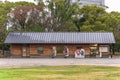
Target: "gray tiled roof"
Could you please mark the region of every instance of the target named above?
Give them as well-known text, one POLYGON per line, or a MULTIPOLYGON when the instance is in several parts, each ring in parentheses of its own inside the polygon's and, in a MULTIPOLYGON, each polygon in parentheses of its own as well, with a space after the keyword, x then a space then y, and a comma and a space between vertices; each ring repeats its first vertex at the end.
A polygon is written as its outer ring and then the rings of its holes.
POLYGON ((114 36, 112 32, 13 32, 9 33, 5 41, 5 43, 81 43, 79 44, 86 43, 84 44, 91 43, 96 43, 100 44, 105 43, 103 44, 111 43, 115 43, 115 41, 114 36))

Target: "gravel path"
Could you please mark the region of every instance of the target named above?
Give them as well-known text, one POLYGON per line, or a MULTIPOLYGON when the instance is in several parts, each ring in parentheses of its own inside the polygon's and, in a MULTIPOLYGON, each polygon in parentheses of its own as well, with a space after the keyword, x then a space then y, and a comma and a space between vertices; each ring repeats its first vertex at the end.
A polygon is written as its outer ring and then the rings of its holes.
POLYGON ((111 58, 113 59, 109 58, 88 58, 82 59, 68 58, 69 59, 61 58, 54 58, 56 59, 48 58, 0 58, 0 68, 7 68, 20 67, 35 66, 33 67, 38 66, 58 66, 73 65, 92 65, 107 66, 115 66, 120 67, 120 58, 111 58))

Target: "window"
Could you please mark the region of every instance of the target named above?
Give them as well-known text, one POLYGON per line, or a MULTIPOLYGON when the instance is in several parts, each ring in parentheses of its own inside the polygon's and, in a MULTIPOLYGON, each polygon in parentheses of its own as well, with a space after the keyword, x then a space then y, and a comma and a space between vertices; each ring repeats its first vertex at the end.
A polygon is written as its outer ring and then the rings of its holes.
POLYGON ((38 53, 41 54, 43 53, 43 47, 38 47, 38 53))
POLYGON ((58 47, 57 49, 57 53, 63 53, 63 48, 62 47, 58 47))
POLYGON ((99 47, 99 51, 102 52, 108 52, 108 47, 99 47))
POLYGON ((99 48, 99 52, 109 52, 109 46, 107 45, 100 45, 99 48))

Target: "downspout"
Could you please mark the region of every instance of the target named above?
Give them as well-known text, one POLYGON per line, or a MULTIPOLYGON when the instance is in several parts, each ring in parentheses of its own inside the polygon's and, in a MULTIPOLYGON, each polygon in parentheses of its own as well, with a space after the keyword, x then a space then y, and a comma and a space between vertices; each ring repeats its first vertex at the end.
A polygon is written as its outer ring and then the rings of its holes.
POLYGON ((110 58, 112 58, 112 52, 113 52, 112 48, 112 44, 110 44, 110 58))
POLYGON ((114 52, 114 44, 110 44, 110 56, 112 59, 114 52))
POLYGON ((115 53, 114 48, 114 44, 112 44, 113 48, 112 46, 113 52, 114 55, 115 53))

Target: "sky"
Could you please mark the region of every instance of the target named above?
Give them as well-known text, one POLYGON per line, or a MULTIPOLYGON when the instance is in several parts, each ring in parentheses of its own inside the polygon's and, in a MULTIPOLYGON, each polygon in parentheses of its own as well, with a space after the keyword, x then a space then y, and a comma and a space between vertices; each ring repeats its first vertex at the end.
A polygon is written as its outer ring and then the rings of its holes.
MULTIPOLYGON (((116 11, 120 12, 120 0, 105 0, 105 5, 109 7, 106 9, 107 12, 116 11)), ((34 0, 6 0, 9 1, 15 2, 18 1, 25 1, 34 2, 34 0)), ((3 0, 3 1, 4 1, 5 0, 3 0)))
POLYGON ((109 11, 107 12, 116 11, 120 12, 120 0, 105 0, 105 5, 109 7, 109 8, 105 10, 109 11))

